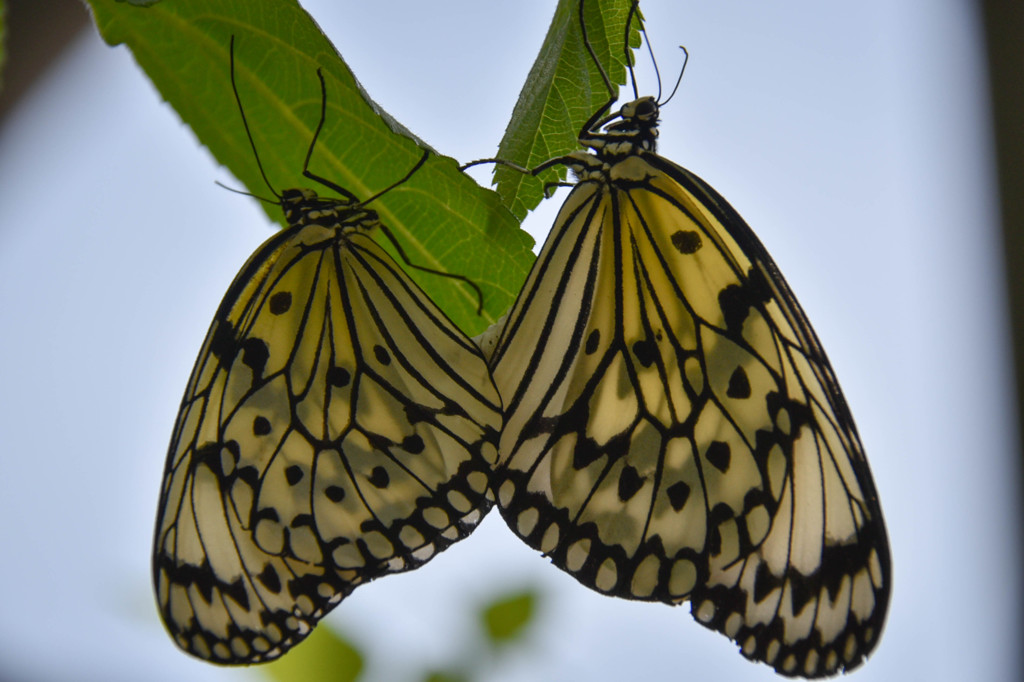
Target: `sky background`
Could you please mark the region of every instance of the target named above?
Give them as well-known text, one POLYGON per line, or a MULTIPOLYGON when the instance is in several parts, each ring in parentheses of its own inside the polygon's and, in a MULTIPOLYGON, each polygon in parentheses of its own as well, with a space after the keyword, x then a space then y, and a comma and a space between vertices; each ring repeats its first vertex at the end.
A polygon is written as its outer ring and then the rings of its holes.
MULTIPOLYGON (((969 0, 866 0, 857 3, 643 0, 647 24, 664 79, 675 81, 682 43, 692 55, 678 95, 662 112, 660 153, 704 177, 745 217, 774 257, 819 333, 857 421, 888 522, 895 575, 888 625, 878 648, 854 680, 1009 680, 1021 637, 1013 402, 980 22, 969 0)), ((188 374, 219 300, 244 260, 274 229, 255 201, 218 189, 214 180, 237 186, 160 98, 124 47, 107 48, 90 27, 23 100, 0 131, 0 640, 0 680, 259 680, 259 669, 221 669, 191 659, 176 649, 160 625, 149 581, 152 528, 167 443, 188 374)), ((472 609, 508 589, 534 586, 545 596, 536 628, 516 654, 502 658, 486 678, 498 682, 546 679, 777 680, 769 668, 746 662, 727 639, 697 625, 683 608, 625 602, 587 591, 516 539, 495 512, 473 535, 419 570, 356 589, 326 620, 367 652, 366 680, 414 680, 416 672, 474 647, 472 609)), ((470 0, 347 2, 304 2, 375 101, 437 150, 463 161, 492 155, 553 14, 554 2, 481 3, 470 0)), ((531 217, 526 227, 543 240, 564 192, 531 217)), ((641 94, 657 89, 649 72, 640 72, 641 94)))

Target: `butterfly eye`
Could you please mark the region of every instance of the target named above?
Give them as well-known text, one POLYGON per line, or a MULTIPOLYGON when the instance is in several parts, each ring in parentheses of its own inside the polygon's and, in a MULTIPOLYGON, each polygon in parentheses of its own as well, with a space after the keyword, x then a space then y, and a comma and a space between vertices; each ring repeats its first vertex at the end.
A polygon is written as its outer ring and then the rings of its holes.
POLYGON ((652 97, 644 97, 636 103, 635 111, 633 113, 633 117, 643 120, 657 117, 658 111, 658 106, 652 97))

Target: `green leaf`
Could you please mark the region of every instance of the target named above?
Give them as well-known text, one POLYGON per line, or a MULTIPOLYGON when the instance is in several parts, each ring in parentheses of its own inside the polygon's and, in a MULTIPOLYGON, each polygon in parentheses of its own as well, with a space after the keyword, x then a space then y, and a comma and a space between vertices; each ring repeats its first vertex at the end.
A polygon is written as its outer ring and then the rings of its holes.
POLYGON ((424 682, 469 682, 469 678, 467 676, 451 671, 435 671, 430 673, 424 678, 424 682))
POLYGON ((321 622, 306 639, 284 656, 270 663, 256 668, 277 682, 354 682, 360 675, 364 664, 362 655, 352 644, 321 622))
POLYGON ((492 643, 496 645, 501 645, 510 643, 523 635, 533 619, 537 595, 534 591, 528 590, 502 597, 485 606, 481 611, 480 615, 485 632, 492 643))
MULTIPOLYGON (((608 101, 609 93, 593 60, 583 43, 579 17, 580 0, 560 0, 546 38, 522 90, 496 157, 530 168, 579 148, 577 137, 582 126, 596 110, 608 101)), ((630 0, 588 0, 583 6, 589 42, 613 84, 623 84, 626 79, 625 24, 631 4, 630 0)), ((542 200, 544 184, 566 179, 566 169, 560 166, 533 177, 507 167, 496 166, 495 183, 504 203, 520 220, 542 200)), ((629 41, 632 48, 640 45, 638 21, 633 19, 629 41)))
MULTIPOLYGON (((363 91, 342 58, 306 12, 293 0, 178 0, 142 7, 113 0, 89 0, 99 30, 109 45, 127 44, 141 68, 202 142, 253 194, 270 194, 259 172, 243 127, 230 83, 229 41, 235 35, 236 80, 247 118, 268 178, 276 190, 313 184, 302 176, 304 159, 320 115, 321 95, 316 72, 321 68, 327 84, 327 118, 309 167, 364 200, 398 180, 416 163, 426 145, 381 111, 363 91)), ((518 292, 533 259, 530 239, 501 205, 497 196, 457 170, 455 160, 435 155, 408 181, 372 204, 416 265, 463 275, 478 284, 484 292, 484 314, 476 315, 476 296, 471 287, 455 280, 406 268, 409 273, 467 334, 477 334, 503 313, 518 292)), ((271 205, 267 214, 284 224, 280 209, 271 205)), ((168 194, 168 201, 188 200, 168 194)), ((381 237, 386 249, 395 249, 381 237)))

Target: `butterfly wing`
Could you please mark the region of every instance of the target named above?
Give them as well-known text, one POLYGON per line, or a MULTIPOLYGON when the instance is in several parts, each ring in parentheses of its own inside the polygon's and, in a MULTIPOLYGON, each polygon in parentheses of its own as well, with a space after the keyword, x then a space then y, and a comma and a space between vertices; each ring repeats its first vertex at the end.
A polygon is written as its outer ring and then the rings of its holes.
POLYGON ((161 614, 178 645, 192 654, 221 663, 251 663, 275 658, 308 634, 315 622, 360 584, 381 575, 414 568, 471 531, 490 507, 487 479, 501 422, 500 403, 483 359, 471 343, 366 233, 354 229, 344 232, 306 224, 280 233, 259 249, 240 272, 217 313, 194 368, 174 430, 161 493, 154 549, 154 577, 161 614))
POLYGON ((678 603, 690 599, 696 620, 736 640, 745 656, 767 662, 783 673, 817 677, 856 666, 877 642, 887 609, 891 576, 885 531, 875 490, 853 422, 829 363, 804 314, 767 252, 735 211, 702 180, 651 152, 636 152, 615 163, 604 180, 581 181, 570 194, 508 320, 491 359, 493 377, 507 409, 494 487, 503 516, 518 535, 588 587, 614 596, 678 603))

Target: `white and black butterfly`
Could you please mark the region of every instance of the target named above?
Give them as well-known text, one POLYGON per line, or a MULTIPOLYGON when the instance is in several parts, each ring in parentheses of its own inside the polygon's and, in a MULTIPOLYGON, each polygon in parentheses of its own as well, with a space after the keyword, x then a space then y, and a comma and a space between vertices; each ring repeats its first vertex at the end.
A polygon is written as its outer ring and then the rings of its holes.
POLYGON ((655 153, 660 102, 640 96, 609 115, 617 96, 587 40, 581 0, 580 21, 586 47, 612 96, 582 127, 579 150, 524 172, 535 174, 556 165, 568 166, 577 179, 488 357, 506 413, 493 485, 501 513, 515 533, 585 585, 607 595, 677 604, 688 601, 697 621, 732 638, 746 657, 767 663, 783 674, 816 677, 856 668, 879 641, 889 602, 892 578, 887 537, 876 491, 854 423, 827 357, 801 307, 764 246, 726 199, 696 175, 655 153))
MULTIPOLYGON (((384 228, 367 204, 384 192, 365 201, 304 169, 304 174, 341 196, 326 199, 307 189, 286 190, 277 197, 290 226, 264 243, 241 269, 221 303, 196 361, 174 428, 161 489, 153 557, 154 583, 161 615, 176 643, 193 655, 219 663, 251 663, 273 659, 303 639, 319 619, 360 584, 386 574, 415 568, 471 532, 492 505, 487 483, 501 423, 500 402, 482 354, 374 240, 373 232, 384 228)), ((307 166, 326 114, 326 87, 320 74, 322 100, 319 124, 310 145, 307 166)), ((407 180, 427 158, 421 161, 389 190, 407 180)))

